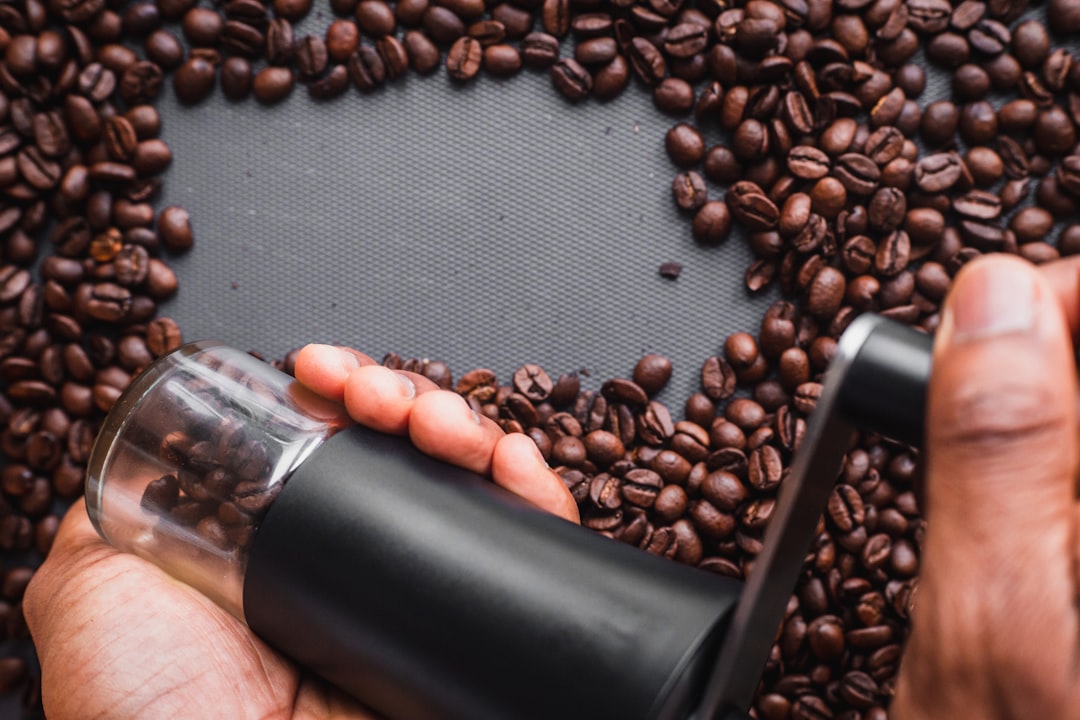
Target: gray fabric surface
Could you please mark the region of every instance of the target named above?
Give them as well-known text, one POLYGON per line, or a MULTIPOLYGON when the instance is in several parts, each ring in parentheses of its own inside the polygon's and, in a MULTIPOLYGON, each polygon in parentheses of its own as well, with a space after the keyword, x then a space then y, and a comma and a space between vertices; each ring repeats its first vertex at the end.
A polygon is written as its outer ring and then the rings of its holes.
POLYGON ((389 351, 447 361, 457 376, 476 366, 489 366, 504 380, 523 362, 539 362, 552 374, 581 369, 589 374, 585 387, 629 373, 642 353, 661 352, 675 361, 675 376, 664 397, 681 414, 682 400, 696 388, 701 361, 718 351, 727 332, 756 329, 769 299, 751 299, 742 282, 751 254, 738 233, 720 248, 698 247, 691 238, 690 217, 678 214, 669 189, 676 170, 664 152, 664 133, 676 121, 657 112, 647 91, 634 83, 616 102, 569 105, 552 89, 547 73, 526 72, 504 83, 485 76, 464 87, 451 84, 442 69, 430 78, 414 77, 369 96, 353 91, 324 105, 311 101, 302 87, 278 107, 227 103, 220 95, 192 110, 177 105, 169 88, 159 106, 175 161, 165 177, 163 204, 178 203, 190 210, 197 238, 194 250, 175 261, 182 289, 163 311, 180 321, 186 339, 215 338, 274 356, 309 341, 348 343, 379 357, 389 351), (657 269, 666 260, 685 265, 679 280, 661 279, 657 269))

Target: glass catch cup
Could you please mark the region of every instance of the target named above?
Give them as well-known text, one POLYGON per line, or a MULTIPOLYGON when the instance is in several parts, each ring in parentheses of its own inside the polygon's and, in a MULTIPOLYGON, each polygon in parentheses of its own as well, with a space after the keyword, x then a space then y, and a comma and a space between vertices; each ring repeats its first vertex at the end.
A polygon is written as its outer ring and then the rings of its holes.
POLYGON ((242 585, 250 546, 264 516, 293 471, 326 440, 349 422, 342 407, 316 396, 287 375, 242 351, 212 341, 189 344, 156 361, 131 384, 107 417, 93 449, 88 468, 86 497, 89 516, 98 531, 111 545, 149 560, 244 620, 242 585))

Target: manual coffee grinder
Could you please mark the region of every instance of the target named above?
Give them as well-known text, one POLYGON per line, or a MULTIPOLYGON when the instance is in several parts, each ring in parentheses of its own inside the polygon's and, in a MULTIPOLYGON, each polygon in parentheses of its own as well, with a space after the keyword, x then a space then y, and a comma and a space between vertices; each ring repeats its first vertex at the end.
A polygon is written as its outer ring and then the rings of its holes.
POLYGON ((844 333, 750 576, 745 584, 653 556, 539 511, 486 479, 427 457, 405 440, 349 424, 341 408, 316 397, 286 375, 238 350, 211 343, 191 343, 157 361, 136 379, 108 415, 89 461, 86 495, 90 517, 103 538, 120 549, 141 556, 215 600, 271 645, 392 720, 704 720, 745 718, 799 571, 856 425, 916 444, 920 439, 929 366, 930 337, 878 317, 863 315, 844 333))

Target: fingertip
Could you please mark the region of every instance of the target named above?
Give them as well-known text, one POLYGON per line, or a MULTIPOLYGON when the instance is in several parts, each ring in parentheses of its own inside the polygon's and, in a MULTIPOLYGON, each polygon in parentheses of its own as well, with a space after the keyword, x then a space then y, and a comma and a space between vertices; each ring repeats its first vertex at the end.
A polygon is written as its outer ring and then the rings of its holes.
POLYGON ((350 349, 320 344, 308 344, 298 352, 295 368, 295 376, 301 383, 322 396, 339 402, 343 399, 346 380, 351 372, 360 367, 371 365, 374 361, 362 353, 350 349))
POLYGON ((495 448, 492 461, 492 477, 497 484, 524 498, 539 508, 576 524, 580 523, 578 507, 562 480, 549 466, 531 438, 521 433, 510 433, 500 439, 495 448))

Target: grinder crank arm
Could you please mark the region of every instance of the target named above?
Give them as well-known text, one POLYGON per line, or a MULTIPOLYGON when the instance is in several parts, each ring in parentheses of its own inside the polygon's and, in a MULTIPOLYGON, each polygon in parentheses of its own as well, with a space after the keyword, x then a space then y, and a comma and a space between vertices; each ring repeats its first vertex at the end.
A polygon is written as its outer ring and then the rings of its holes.
POLYGON ((856 319, 842 336, 788 478, 779 491, 774 513, 720 650, 701 703, 692 720, 711 720, 734 716, 750 706, 790 596, 796 584, 820 518, 856 428, 868 429, 917 446, 922 442, 927 386, 931 370, 931 337, 883 317, 866 314, 856 319))

